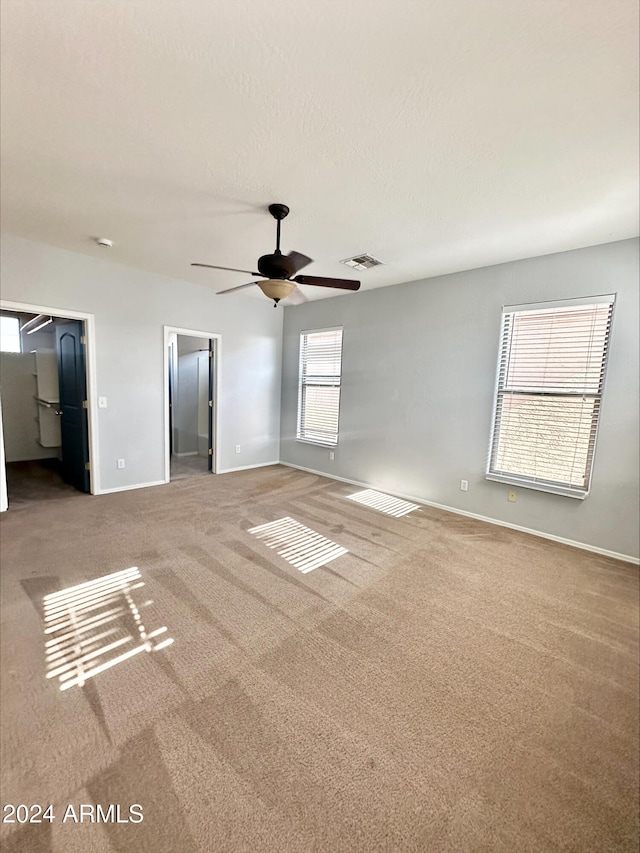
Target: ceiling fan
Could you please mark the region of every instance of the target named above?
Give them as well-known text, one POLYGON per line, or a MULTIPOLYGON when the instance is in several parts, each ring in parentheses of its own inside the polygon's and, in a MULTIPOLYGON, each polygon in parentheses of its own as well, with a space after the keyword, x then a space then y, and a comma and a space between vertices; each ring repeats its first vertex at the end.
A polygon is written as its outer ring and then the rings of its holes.
POLYGON ((291 297, 291 303, 296 304, 307 300, 296 284, 303 284, 357 291, 361 282, 347 279, 329 278, 296 274, 313 261, 304 254, 293 251, 284 256, 280 249, 280 240, 281 222, 289 213, 289 207, 281 203, 273 203, 267 208, 277 223, 276 248, 274 253, 261 256, 257 262, 258 272, 237 269, 201 263, 192 263, 191 266, 245 273, 263 279, 260 281, 252 282, 217 292, 221 294, 236 291, 257 284, 267 297, 274 300, 274 308, 281 299, 291 297))

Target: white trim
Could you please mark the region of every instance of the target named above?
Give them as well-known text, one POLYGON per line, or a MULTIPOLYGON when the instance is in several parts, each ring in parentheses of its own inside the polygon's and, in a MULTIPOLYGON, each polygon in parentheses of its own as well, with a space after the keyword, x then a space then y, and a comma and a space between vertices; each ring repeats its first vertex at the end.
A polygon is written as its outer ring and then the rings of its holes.
POLYGON ((614 304, 616 300, 616 293, 610 294, 602 294, 594 296, 577 297, 573 298, 548 301, 527 303, 516 305, 503 305, 503 313, 514 313, 528 311, 553 310, 564 308, 568 308, 593 305, 596 304, 614 304))
POLYGON ((521 488, 525 488, 580 500, 584 500, 589 494, 588 490, 571 489, 568 487, 563 487, 559 485, 547 484, 531 479, 527 479, 526 477, 520 478, 515 475, 508 476, 492 472, 485 474, 485 480, 493 481, 515 486, 521 488))
POLYGON ((303 334, 320 333, 325 332, 336 331, 340 330, 344 331, 344 325, 336 325, 334 326, 317 328, 307 329, 302 329, 300 332, 301 336, 303 334))
POLYGON ((198 451, 191 451, 189 452, 185 452, 179 453, 175 452, 174 451, 172 455, 176 457, 181 457, 196 456, 198 455, 198 451))
MULTIPOLYGON (((285 464, 287 463, 282 463, 278 460, 274 461, 254 464, 255 465, 249 465, 230 468, 225 469, 221 469, 218 473, 223 474, 257 468, 266 467, 272 466, 280 464, 285 464)), ((289 466, 292 467, 297 467, 295 466, 289 466)))
POLYGON ((165 480, 159 480, 157 481, 139 484, 110 488, 102 490, 99 494, 104 495, 120 492, 158 486, 165 485, 165 480))
MULTIPOLYGON (((639 558, 601 548, 514 524, 423 499, 423 498, 394 491, 392 495, 417 503, 503 527, 515 530, 611 558, 638 565, 640 562, 639 558)), ((280 461, 281 465, 293 468, 349 484, 369 488, 376 488, 376 486, 369 483, 341 477, 291 463, 280 461)))
POLYGON ((220 412, 219 399, 221 384, 221 366, 222 336, 218 333, 214 333, 171 326, 163 325, 163 374, 164 396, 164 413, 165 427, 164 432, 165 454, 165 476, 164 483, 170 483, 170 449, 169 430, 170 426, 169 409, 169 375, 168 350, 172 335, 179 335, 209 339, 213 339, 214 376, 212 424, 213 446, 212 473, 219 474, 219 458, 220 412))
POLYGON ((84 321, 86 342, 85 347, 86 357, 85 362, 88 408, 87 412, 88 416, 89 459, 91 468, 90 485, 90 493, 96 495, 102 493, 100 487, 100 464, 99 460, 97 386, 95 335, 95 318, 93 313, 80 312, 60 307, 51 307, 4 300, 0 300, 0 310, 4 310, 46 314, 61 319, 78 319, 84 321))
POLYGON ((0 398, 0 512, 5 512, 8 508, 8 501, 6 473, 5 455, 3 433, 2 410, 2 404, 0 398))

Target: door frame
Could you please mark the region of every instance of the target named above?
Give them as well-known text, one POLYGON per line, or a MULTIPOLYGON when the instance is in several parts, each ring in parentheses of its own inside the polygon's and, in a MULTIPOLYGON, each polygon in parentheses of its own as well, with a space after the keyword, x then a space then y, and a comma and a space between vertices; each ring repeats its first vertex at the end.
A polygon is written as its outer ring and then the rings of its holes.
MULTIPOLYGON (((95 342, 95 314, 77 311, 60 307, 52 307, 0 299, 0 310, 13 311, 49 315, 59 319, 75 319, 84 321, 85 327, 85 367, 87 391, 88 410, 87 408, 90 470, 90 494, 101 494, 100 485, 99 444, 98 439, 97 384, 95 342)), ((6 468, 0 474, 6 475, 6 468)))
POLYGON ((163 337, 164 341, 163 352, 164 413, 165 476, 164 483, 170 483, 170 425, 169 402, 169 361, 168 354, 170 339, 172 334, 201 338, 213 341, 213 408, 211 415, 213 450, 211 473, 218 474, 219 466, 219 419, 220 409, 218 402, 220 383, 220 371, 222 338, 221 334, 172 326, 163 325, 163 337))

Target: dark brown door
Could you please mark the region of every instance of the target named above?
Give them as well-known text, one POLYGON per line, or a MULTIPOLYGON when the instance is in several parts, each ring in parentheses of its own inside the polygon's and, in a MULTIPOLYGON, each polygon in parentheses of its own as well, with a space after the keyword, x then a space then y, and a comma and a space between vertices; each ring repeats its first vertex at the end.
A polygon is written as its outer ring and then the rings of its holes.
POLYGON ((87 411, 85 407, 87 398, 86 391, 85 355, 83 339, 83 322, 74 320, 56 324, 56 347, 57 351, 61 421, 62 473, 64 480, 84 492, 90 492, 89 451, 87 411))

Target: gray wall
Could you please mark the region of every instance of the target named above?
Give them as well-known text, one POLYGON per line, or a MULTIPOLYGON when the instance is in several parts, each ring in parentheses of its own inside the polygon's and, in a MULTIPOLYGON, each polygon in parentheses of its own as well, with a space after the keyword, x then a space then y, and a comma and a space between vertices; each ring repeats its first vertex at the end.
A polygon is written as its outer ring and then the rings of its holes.
POLYGON ((31 352, 37 349, 56 349, 55 325, 58 325, 55 319, 54 322, 31 334, 24 332, 21 335, 22 352, 31 352))
POLYGON ((199 373, 199 363, 204 354, 207 368, 209 356, 199 351, 208 348, 208 340, 197 338, 190 339, 185 336, 178 336, 178 374, 173 405, 174 418, 177 432, 175 453, 198 453, 198 438, 199 416, 203 407, 208 407, 208 384, 203 390, 200 386, 199 373), (181 342, 185 340, 194 342, 193 349, 183 352, 181 342))
POLYGON ((108 489, 154 482, 164 479, 164 429, 163 324, 221 335, 220 429, 219 460, 221 469, 274 462, 279 459, 279 419, 282 311, 274 311, 270 301, 231 296, 220 297, 210 288, 126 267, 109 260, 82 255, 4 234, 1 249, 2 299, 36 305, 95 314, 96 331, 97 395, 107 397, 108 409, 99 409, 98 432, 101 488, 108 489), (126 469, 117 470, 117 458, 126 459, 126 469), (243 447, 240 455, 234 453, 236 443, 243 447))
POLYGON ((177 433, 175 453, 197 453, 198 397, 197 353, 193 352, 178 356, 178 373, 177 392, 174 398, 174 415, 177 433))
POLYGON ((286 309, 283 354, 281 461, 372 485, 379 489, 415 497, 630 556, 638 557, 638 239, 634 239, 309 303, 286 309), (491 425, 502 305, 612 293, 617 293, 608 371, 590 496, 583 501, 520 488, 516 503, 507 502, 507 486, 484 478, 491 425), (328 449, 295 441, 299 335, 302 330, 344 325, 340 441, 331 463, 328 449), (469 492, 458 490, 461 477, 469 481, 469 492))

